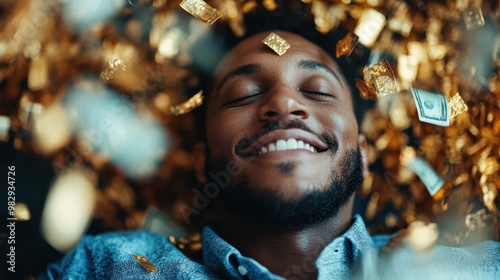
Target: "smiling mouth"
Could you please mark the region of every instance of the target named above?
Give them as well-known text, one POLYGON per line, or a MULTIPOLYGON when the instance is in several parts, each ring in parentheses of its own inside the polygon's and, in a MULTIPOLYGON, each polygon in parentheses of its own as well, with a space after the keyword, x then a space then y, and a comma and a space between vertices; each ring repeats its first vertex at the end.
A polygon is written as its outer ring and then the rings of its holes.
POLYGON ((277 129, 267 133, 262 134, 249 138, 240 140, 234 149, 236 153, 243 157, 264 155, 270 153, 286 151, 301 150, 315 154, 323 152, 335 146, 331 144, 328 138, 324 136, 325 140, 311 132, 302 129, 294 128, 290 128, 288 129, 277 129))
POLYGON ((259 155, 271 152, 279 151, 294 150, 306 150, 316 154, 319 150, 318 148, 302 140, 298 140, 294 138, 290 138, 288 139, 280 139, 274 142, 265 145, 257 149, 256 153, 259 155))

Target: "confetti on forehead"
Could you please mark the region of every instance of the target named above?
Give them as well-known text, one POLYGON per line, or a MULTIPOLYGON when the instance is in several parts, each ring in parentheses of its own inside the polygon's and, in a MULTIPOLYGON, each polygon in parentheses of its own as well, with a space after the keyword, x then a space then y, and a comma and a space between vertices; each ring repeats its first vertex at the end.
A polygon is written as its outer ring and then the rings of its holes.
POLYGON ((273 32, 271 32, 262 42, 274 51, 280 56, 286 53, 286 51, 290 48, 290 44, 284 39, 278 35, 273 32))

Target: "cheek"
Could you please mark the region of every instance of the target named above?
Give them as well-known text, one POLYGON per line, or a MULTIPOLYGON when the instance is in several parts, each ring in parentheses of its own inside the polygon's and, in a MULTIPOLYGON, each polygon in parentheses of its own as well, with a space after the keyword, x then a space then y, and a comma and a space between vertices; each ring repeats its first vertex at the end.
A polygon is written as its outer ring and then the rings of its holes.
POLYGON ((339 141, 339 145, 348 148, 353 148, 357 147, 358 129, 356 120, 353 114, 348 113, 348 112, 343 110, 339 110, 337 114, 327 114, 331 117, 328 120, 328 125, 337 136, 339 141))
POLYGON ((224 112, 215 114, 214 116, 208 120, 209 125, 207 128, 208 143, 213 153, 222 153, 228 155, 233 153, 236 143, 244 136, 250 136, 252 132, 248 130, 251 126, 253 119, 251 110, 225 110, 224 112))

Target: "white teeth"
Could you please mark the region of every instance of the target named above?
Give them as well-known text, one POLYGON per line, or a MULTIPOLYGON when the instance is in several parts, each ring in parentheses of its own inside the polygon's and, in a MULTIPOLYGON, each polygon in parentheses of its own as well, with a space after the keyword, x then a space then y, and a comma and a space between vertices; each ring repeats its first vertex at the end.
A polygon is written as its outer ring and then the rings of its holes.
POLYGON ((308 143, 306 143, 302 140, 297 140, 293 138, 291 138, 286 140, 282 139, 275 141, 277 142, 271 143, 266 146, 261 147, 259 151, 257 152, 260 154, 264 154, 269 152, 278 151, 290 150, 297 149, 303 149, 308 150, 314 153, 317 153, 316 148, 308 143))
POLYGON ((264 146, 262 147, 260 153, 261 151, 261 154, 267 153, 268 151, 268 149, 264 146))
POLYGON ((304 148, 304 142, 302 140, 298 140, 297 143, 297 148, 299 149, 304 148))
POLYGON ((287 144, 285 140, 278 140, 276 143, 276 150, 279 151, 283 150, 287 150, 287 144))
POLYGON ((287 147, 288 150, 293 149, 297 149, 297 141, 295 139, 291 138, 292 139, 289 139, 286 141, 287 147))
POLYGON ((269 143, 268 149, 271 153, 271 151, 276 151, 276 147, 275 143, 271 143, 270 145, 269 143))

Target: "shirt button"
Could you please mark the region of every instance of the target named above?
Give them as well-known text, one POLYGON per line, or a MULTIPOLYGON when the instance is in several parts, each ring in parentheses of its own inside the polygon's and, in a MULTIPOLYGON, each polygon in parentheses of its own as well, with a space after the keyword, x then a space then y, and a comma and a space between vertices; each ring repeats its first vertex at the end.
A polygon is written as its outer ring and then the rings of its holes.
POLYGON ((240 265, 239 267, 238 265, 238 269, 237 267, 239 273, 244 276, 245 275, 246 275, 248 271, 247 270, 245 267, 240 265))

